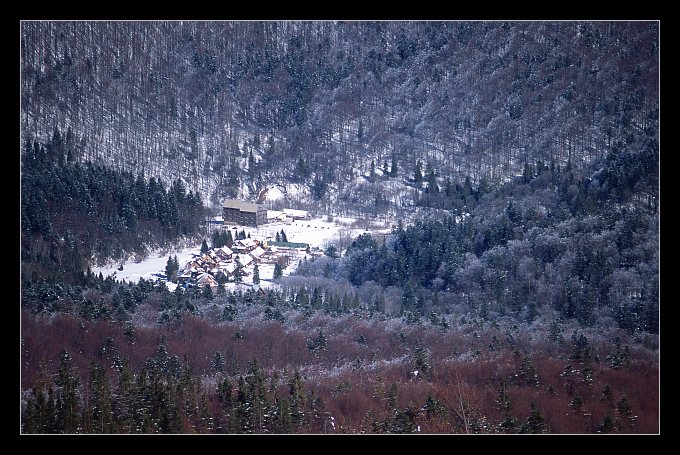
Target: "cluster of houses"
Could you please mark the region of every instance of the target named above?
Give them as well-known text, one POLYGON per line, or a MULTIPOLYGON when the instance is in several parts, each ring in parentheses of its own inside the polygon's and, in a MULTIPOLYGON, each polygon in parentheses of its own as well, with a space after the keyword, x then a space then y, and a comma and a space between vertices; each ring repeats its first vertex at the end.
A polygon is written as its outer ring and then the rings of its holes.
POLYGON ((249 238, 240 240, 236 240, 231 247, 224 246, 212 249, 202 255, 198 255, 188 262, 177 278, 178 284, 187 287, 191 286, 206 287, 217 287, 220 281, 224 282, 233 281, 239 269, 242 277, 250 276, 255 264, 273 264, 278 263, 286 267, 291 259, 291 250, 301 248, 296 244, 290 244, 298 248, 292 248, 288 246, 280 247, 249 238))
MULTIPOLYGON (((178 284, 182 286, 215 287, 221 282, 234 281, 238 273, 243 278, 251 275, 255 264, 273 264, 278 263, 285 267, 289 265, 292 257, 302 254, 321 254, 317 251, 310 252, 309 245, 289 242, 270 242, 270 237, 263 241, 248 238, 236 240, 230 247, 225 246, 212 249, 201 255, 197 255, 185 265, 184 269, 177 276, 178 284)), ((216 229, 226 228, 227 225, 250 226, 256 227, 271 223, 291 224, 297 220, 311 220, 311 215, 305 210, 286 209, 279 211, 268 211, 264 205, 235 199, 223 199, 222 204, 222 216, 214 218, 212 222, 216 229)))

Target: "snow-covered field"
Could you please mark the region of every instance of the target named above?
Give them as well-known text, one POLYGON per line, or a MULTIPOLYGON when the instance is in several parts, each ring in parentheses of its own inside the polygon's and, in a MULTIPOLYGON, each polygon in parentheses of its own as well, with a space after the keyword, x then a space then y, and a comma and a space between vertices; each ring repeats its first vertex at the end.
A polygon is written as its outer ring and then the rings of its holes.
POLYGON ((181 267, 192 258, 194 254, 198 254, 200 250, 200 242, 196 245, 172 252, 156 253, 139 262, 132 260, 127 261, 123 265, 123 271, 118 271, 118 265, 99 267, 92 268, 93 273, 98 274, 101 272, 104 277, 115 274, 116 279, 137 282, 141 278, 148 279, 157 278, 157 274, 165 275, 165 267, 170 256, 176 256, 181 267))
MULTIPOLYGON (((275 240, 276 233, 284 229, 288 242, 308 243, 312 249, 316 247, 323 249, 326 245, 343 239, 346 241, 366 232, 385 233, 390 231, 390 227, 380 223, 369 223, 368 230, 354 226, 356 219, 337 217, 330 222, 326 216, 307 220, 294 221, 291 225, 280 222, 264 225, 256 228, 252 227, 231 225, 224 227, 230 229, 235 238, 235 232, 243 230, 253 238, 261 241, 268 240, 275 240)), ((154 279, 164 278, 166 265, 169 257, 176 255, 181 269, 191 259, 200 252, 200 243, 197 244, 180 250, 152 254, 144 260, 137 262, 130 260, 124 263, 122 271, 118 270, 118 264, 102 267, 96 267, 91 270, 96 274, 102 273, 104 277, 115 274, 115 279, 136 282, 141 278, 148 279, 154 279)), ((259 268, 261 286, 266 287, 271 285, 274 268, 274 264, 260 263, 259 268)), ((284 269, 283 274, 288 275, 294 271, 299 261, 305 257, 305 253, 301 253, 292 256, 290 265, 284 269)), ((250 274, 243 278, 243 286, 252 285, 252 266, 245 269, 250 274)), ((172 283, 166 283, 171 292, 177 286, 172 283)), ((233 283, 227 283, 227 289, 239 286, 233 283)))
POLYGON ((289 225, 282 222, 272 223, 254 228, 229 225, 228 229, 232 229, 232 233, 243 230, 253 238, 263 240, 269 239, 274 240, 277 232, 284 231, 289 242, 308 243, 312 248, 317 247, 322 248, 327 244, 341 235, 355 237, 366 232, 381 232, 388 233, 391 229, 383 224, 372 223, 369 230, 351 226, 357 221, 351 218, 336 217, 332 221, 328 221, 327 217, 319 217, 311 220, 298 220, 289 225))

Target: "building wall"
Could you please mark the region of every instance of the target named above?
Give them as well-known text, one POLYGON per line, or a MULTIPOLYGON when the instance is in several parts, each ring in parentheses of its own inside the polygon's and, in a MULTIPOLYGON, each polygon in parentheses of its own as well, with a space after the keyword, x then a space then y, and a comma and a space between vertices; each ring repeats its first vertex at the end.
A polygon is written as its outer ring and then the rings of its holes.
POLYGON ((265 207, 261 206, 258 209, 256 216, 256 224, 259 225, 267 224, 268 222, 267 214, 267 210, 265 207))
MULTIPOLYGON (((223 218, 225 224, 237 224, 245 226, 256 226, 257 219, 256 218, 256 213, 252 212, 243 212, 237 209, 223 207, 223 218)), ((265 220, 266 218, 266 211, 265 213, 265 220)))

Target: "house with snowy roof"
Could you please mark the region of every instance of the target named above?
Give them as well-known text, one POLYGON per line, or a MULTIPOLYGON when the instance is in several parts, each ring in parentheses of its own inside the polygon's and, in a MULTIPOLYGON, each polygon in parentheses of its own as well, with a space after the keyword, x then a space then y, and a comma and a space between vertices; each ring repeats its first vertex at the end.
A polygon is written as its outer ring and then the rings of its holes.
POLYGON ((232 246, 233 251, 240 254, 248 253, 254 250, 259 244, 252 239, 246 238, 247 239, 236 240, 232 246))
POLYGON ((282 211, 278 211, 268 210, 267 213, 268 222, 285 221, 286 217, 286 214, 282 211))
POLYGON ((243 254, 239 256, 236 256, 235 260, 243 267, 247 267, 253 264, 255 259, 254 258, 254 257, 249 254, 243 254))
POLYGON ((233 252, 229 247, 225 246, 224 246, 220 248, 217 248, 214 250, 216 257, 223 261, 232 259, 233 252))
POLYGON ((258 260, 265 254, 265 250, 261 247, 258 245, 256 248, 249 253, 254 258, 257 260, 258 260))
POLYGON ((230 262, 221 267, 222 272, 226 274, 225 275, 229 277, 233 276, 237 267, 237 266, 234 262, 230 262))
POLYGON ((208 273, 204 273, 197 277, 196 283, 200 287, 204 287, 208 286, 211 287, 216 287, 219 285, 218 284, 214 277, 208 273))
POLYGON ((183 284, 190 280, 191 280, 192 276, 191 270, 190 269, 186 270, 182 273, 182 274, 177 277, 178 281, 179 284, 183 284))
POLYGON ((294 220, 311 220, 311 216, 308 212, 304 210, 288 209, 284 209, 283 212, 286 216, 286 217, 291 218, 294 220))

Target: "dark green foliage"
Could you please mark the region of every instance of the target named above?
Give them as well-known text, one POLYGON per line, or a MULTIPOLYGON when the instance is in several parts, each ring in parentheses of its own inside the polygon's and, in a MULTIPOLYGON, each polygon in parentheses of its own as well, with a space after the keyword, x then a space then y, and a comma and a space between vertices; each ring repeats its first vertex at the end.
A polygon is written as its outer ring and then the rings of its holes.
POLYGON ((396 177, 398 174, 398 168, 397 159, 395 154, 392 154, 390 170, 389 176, 392 177, 396 177))
POLYGON ((502 420, 499 424, 499 428, 502 433, 517 433, 518 420, 512 413, 512 402, 507 393, 507 386, 502 381, 499 390, 499 397, 496 402, 501 412, 502 420))
MULTIPOLYGON (((611 185, 601 183, 617 159, 609 158, 590 166, 592 177, 578 179, 568 164, 563 168, 538 162, 535 166, 527 162, 525 177, 493 188, 481 181, 476 190, 468 179, 460 185, 449 181, 434 200, 434 192, 429 192, 427 204, 449 208, 464 207, 471 215, 444 218, 440 220, 417 220, 409 227, 396 229, 390 242, 378 248, 368 235, 362 235, 355 240, 342 258, 343 264, 334 269, 357 287, 370 280, 384 287, 397 286, 404 290, 400 311, 406 314, 426 314, 427 309, 439 310, 441 293, 445 293, 452 304, 466 304, 486 321, 494 314, 507 314, 530 323, 542 314, 544 305, 554 308, 562 319, 575 319, 584 326, 596 324, 596 315, 612 315, 619 326, 632 334, 638 331, 658 332, 658 215, 653 207, 628 193, 625 206, 615 204, 611 185), (597 184, 599 190, 589 204, 574 201, 578 193, 586 196, 597 184)), ((648 170, 637 176, 634 184, 646 188, 654 186, 656 167, 648 165, 648 170)), ((551 325, 550 338, 554 341, 563 342, 559 322, 551 325)), ((298 273, 319 275, 320 269, 301 267, 298 273)), ((639 139, 655 151, 657 146, 639 139)), ((328 247, 326 256, 337 256, 328 247)))
POLYGON ((215 370, 219 372, 223 372, 224 370, 225 365, 225 361, 222 355, 219 351, 218 351, 214 353, 212 360, 212 366, 215 370))
POLYGON ((90 381, 89 385, 90 391, 90 405, 86 412, 85 423, 86 431, 96 433, 112 433, 114 428, 112 397, 109 382, 106 377, 106 373, 101 364, 93 360, 90 370, 90 381))
POLYGON ((593 352, 593 348, 585 335, 581 334, 574 333, 572 336, 572 352, 570 356, 570 360, 576 361, 585 364, 591 362, 594 358, 595 353, 593 352))
POLYGON ((239 264, 238 263, 234 272, 234 282, 237 283, 242 283, 243 277, 243 267, 239 264))
POLYGON ((520 427, 518 433, 528 433, 533 434, 542 433, 546 433, 550 430, 545 422, 542 413, 538 409, 533 401, 530 406, 530 413, 526 420, 520 427))
POLYGON ((616 408, 616 412, 617 416, 615 420, 615 426, 619 431, 626 432, 630 432, 634 431, 637 417, 634 413, 632 408, 627 398, 624 395, 617 403, 616 408))
POLYGON ((414 349, 413 361, 413 365, 417 373, 413 373, 416 378, 424 377, 423 378, 431 379, 432 375, 432 367, 430 358, 430 354, 427 350, 417 345, 414 349))
MULTIPOLYGON (((30 154, 22 154, 21 198, 22 272, 24 277, 38 276, 73 283, 81 283, 81 276, 94 255, 100 261, 123 258, 131 253, 197 233, 203 209, 200 197, 192 192, 186 193, 181 183, 176 180, 167 190, 163 181, 152 178, 147 181, 142 177, 89 163, 71 162, 62 163, 32 149, 30 154)), ((60 147, 48 143, 50 150, 60 147)))
POLYGON ((273 273, 273 279, 277 279, 282 277, 283 273, 283 269, 281 265, 277 262, 275 265, 273 273))
POLYGON ((166 275, 168 279, 173 282, 177 282, 177 274, 179 270, 179 264, 176 256, 169 256, 165 269, 166 275))
POLYGON ((230 248, 233 244, 233 239, 230 230, 215 229, 212 234, 212 248, 220 248, 226 246, 230 248))
POLYGON ((421 410, 425 412, 425 417, 429 419, 437 419, 445 421, 449 418, 449 412, 446 406, 438 399, 433 396, 431 392, 429 392, 425 403, 421 410))
POLYGON ((603 419, 597 430, 598 433, 609 433, 613 432, 614 428, 614 422, 612 418, 608 413, 603 419))
POLYGON ((414 173, 414 182, 417 188, 420 188, 423 179, 422 168, 422 163, 419 159, 416 163, 414 173))
POLYGON ((333 258, 337 258, 338 256, 338 251, 336 246, 332 244, 329 244, 324 250, 324 254, 329 257, 333 258))
POLYGON ((80 380, 79 380, 72 364, 72 360, 70 354, 64 350, 61 354, 57 378, 55 382, 56 387, 55 426, 55 431, 59 433, 77 433, 81 430, 81 426, 80 422, 82 410, 79 398, 80 380))
POLYGON ((315 353, 327 349, 328 341, 322 330, 320 330, 315 338, 309 339, 307 341, 307 346, 309 351, 315 353))
POLYGON ((296 370, 289 383, 289 404, 291 424, 294 428, 299 428, 304 421, 305 414, 304 411, 306 399, 304 392, 302 379, 298 370, 296 370))

